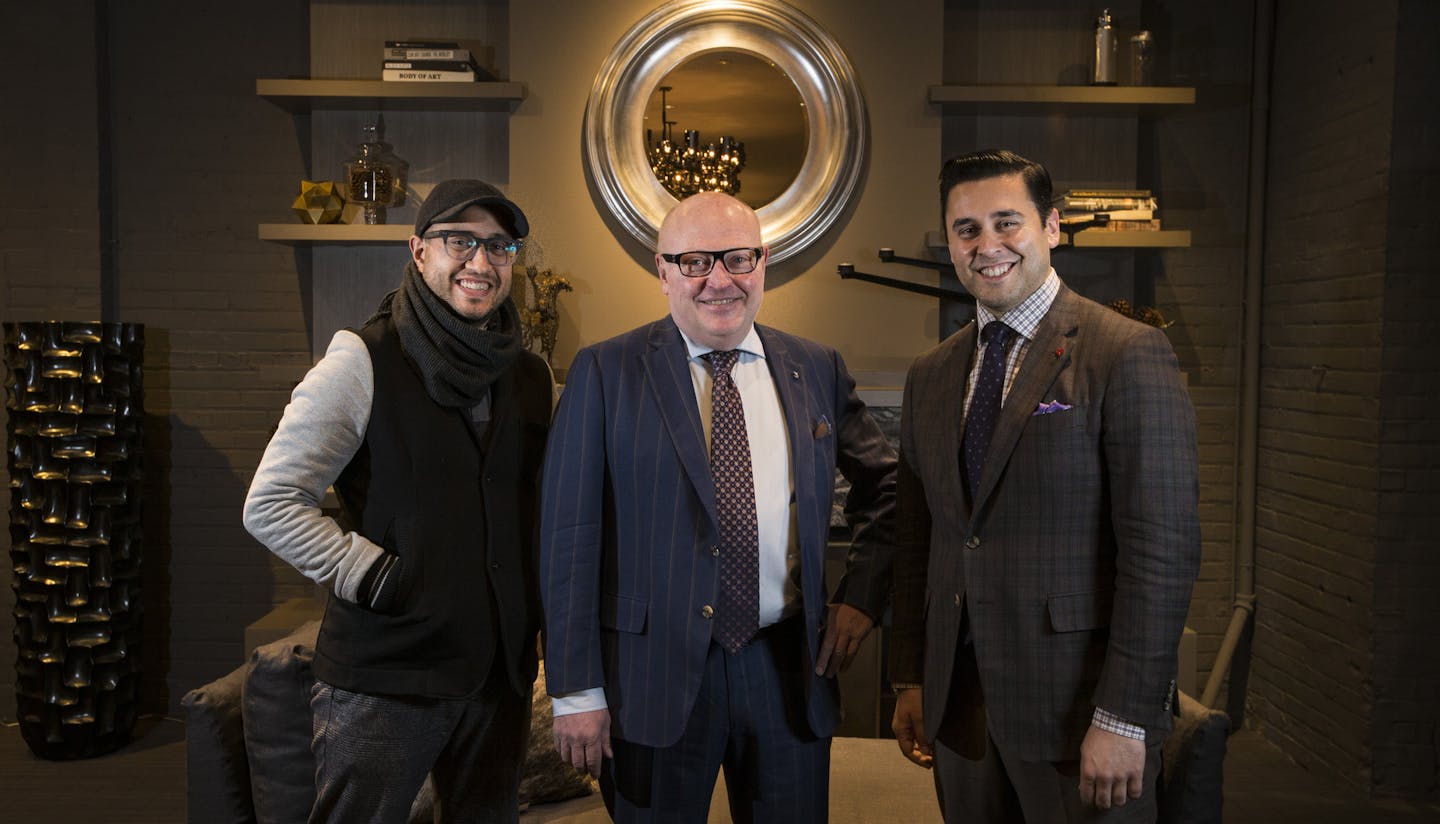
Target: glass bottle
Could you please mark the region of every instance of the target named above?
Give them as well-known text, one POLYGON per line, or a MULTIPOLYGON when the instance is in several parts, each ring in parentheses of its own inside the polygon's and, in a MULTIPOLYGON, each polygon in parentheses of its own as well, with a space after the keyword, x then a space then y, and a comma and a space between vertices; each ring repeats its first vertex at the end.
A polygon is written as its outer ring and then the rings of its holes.
POLYGON ((1132 86, 1145 86, 1154 84, 1154 59, 1153 38, 1149 30, 1144 30, 1130 37, 1130 74, 1129 81, 1132 86))
POLYGON ((1097 19, 1094 32, 1095 48, 1092 81, 1092 85, 1114 85, 1117 79, 1116 72, 1117 40, 1112 24, 1110 9, 1105 8, 1097 19))
POLYGON ((398 204, 403 198, 404 185, 403 176, 407 164, 395 155, 391 146, 381 140, 377 125, 369 124, 363 127, 363 138, 355 155, 345 162, 346 182, 346 196, 349 201, 361 204, 364 208, 364 223, 369 224, 385 224, 386 207, 398 204))

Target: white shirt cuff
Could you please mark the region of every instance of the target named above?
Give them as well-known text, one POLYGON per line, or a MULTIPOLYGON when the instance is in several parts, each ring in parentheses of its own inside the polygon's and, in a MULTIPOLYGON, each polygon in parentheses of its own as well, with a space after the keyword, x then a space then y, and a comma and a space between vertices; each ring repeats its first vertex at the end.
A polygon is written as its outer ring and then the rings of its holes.
POLYGON ((608 709, 603 688, 592 688, 585 690, 565 695, 552 697, 552 715, 557 717, 583 712, 608 709))

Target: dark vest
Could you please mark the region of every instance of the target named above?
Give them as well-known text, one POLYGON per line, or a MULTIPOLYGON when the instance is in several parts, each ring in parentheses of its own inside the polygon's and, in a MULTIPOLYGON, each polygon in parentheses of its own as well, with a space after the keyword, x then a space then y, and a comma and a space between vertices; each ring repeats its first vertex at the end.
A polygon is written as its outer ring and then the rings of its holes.
POLYGON ((492 387, 490 425, 480 432, 468 421, 469 411, 440 407, 428 397, 419 374, 405 356, 390 317, 368 324, 358 333, 368 347, 374 373, 374 398, 363 445, 333 485, 341 504, 341 524, 401 557, 401 575, 394 614, 382 614, 332 596, 319 632, 314 667, 317 677, 340 688, 361 692, 453 698, 472 694, 482 686, 498 654, 514 691, 528 695, 536 673, 536 639, 541 620, 536 574, 540 470, 551 411, 551 381, 543 359, 525 351, 492 387))

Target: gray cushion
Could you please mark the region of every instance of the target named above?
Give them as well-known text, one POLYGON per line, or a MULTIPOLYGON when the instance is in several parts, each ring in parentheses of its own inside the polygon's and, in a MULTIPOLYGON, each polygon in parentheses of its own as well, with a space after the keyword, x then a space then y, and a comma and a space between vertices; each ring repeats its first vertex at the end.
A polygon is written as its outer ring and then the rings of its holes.
MULTIPOLYGON (((314 779, 315 769, 311 743, 313 731, 310 697, 315 678, 312 665, 320 621, 313 619, 278 641, 257 647, 248 665, 243 694, 245 746, 249 761, 255 820, 262 824, 283 824, 306 821, 315 799, 314 779)), ((409 822, 430 822, 435 794, 429 776, 412 805, 409 822)))
POLYGON ((186 693, 180 701, 186 715, 187 819, 192 824, 251 824, 255 819, 242 722, 241 698, 245 667, 238 667, 226 676, 186 693))
POLYGON ((311 667, 319 621, 309 621, 285 638, 257 648, 251 658, 243 689, 244 732, 256 818, 260 824, 302 822, 307 819, 314 802, 314 762, 311 750, 312 724, 310 692, 315 680, 311 667))
POLYGON ((1164 744, 1163 784, 1158 797, 1159 807, 1158 821, 1168 824, 1220 824, 1222 819, 1223 793, 1223 763, 1230 720, 1225 711, 1208 709, 1185 693, 1179 692, 1174 729, 1164 744))

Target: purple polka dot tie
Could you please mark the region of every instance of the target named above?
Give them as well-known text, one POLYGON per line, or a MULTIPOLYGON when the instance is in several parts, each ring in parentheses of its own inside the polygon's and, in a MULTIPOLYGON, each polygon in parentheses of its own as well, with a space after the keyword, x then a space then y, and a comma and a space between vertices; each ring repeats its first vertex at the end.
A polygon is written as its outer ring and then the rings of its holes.
POLYGON ((1006 345, 1014 330, 1000 321, 990 321, 980 332, 984 347, 981 366, 972 396, 965 427, 963 451, 967 485, 973 506, 976 497, 987 453, 1000 412, 1005 375, 1006 345))
POLYGON ((719 586, 715 616, 716 624, 712 637, 730 652, 735 652, 753 637, 758 628, 758 528, 750 451, 741 397, 732 378, 731 371, 738 358, 738 350, 711 351, 702 357, 711 365, 713 379, 711 448, 710 463, 716 492, 717 510, 720 525, 719 586))

